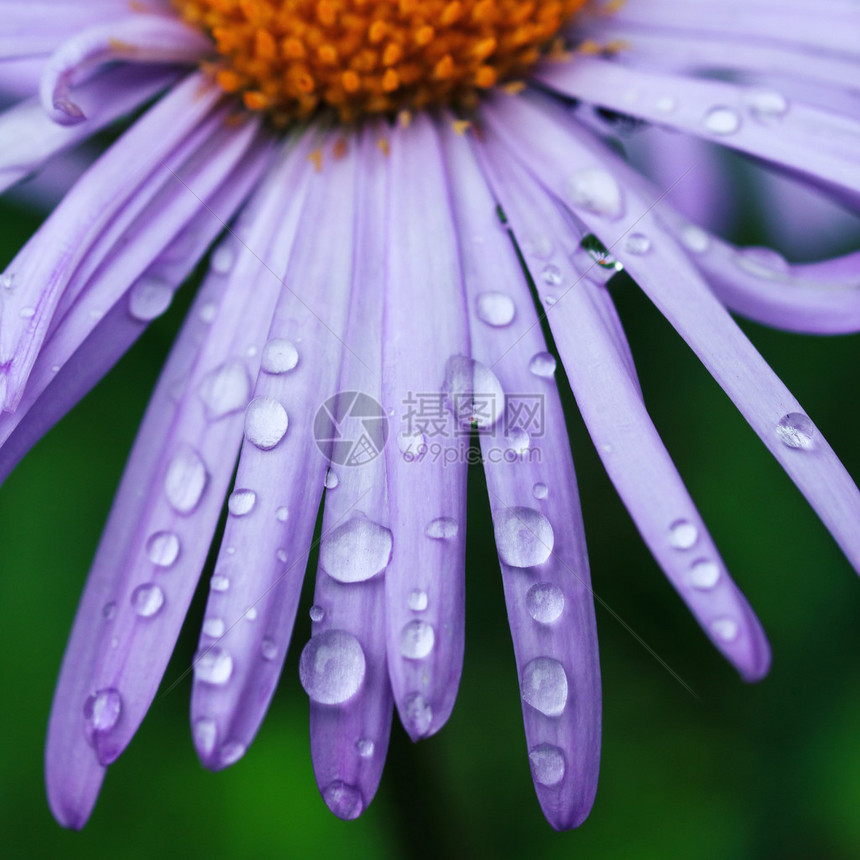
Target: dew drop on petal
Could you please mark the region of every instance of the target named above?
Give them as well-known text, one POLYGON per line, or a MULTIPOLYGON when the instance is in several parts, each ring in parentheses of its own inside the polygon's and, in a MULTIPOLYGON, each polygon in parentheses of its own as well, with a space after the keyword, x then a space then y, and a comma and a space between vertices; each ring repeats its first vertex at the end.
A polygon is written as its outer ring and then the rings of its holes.
POLYGON ((320 547, 320 564, 330 577, 340 582, 348 583, 365 581, 381 573, 389 563, 392 550, 392 534, 388 529, 364 516, 356 516, 333 530, 323 538, 320 547))
POLYGON ((786 275, 790 268, 785 258, 777 251, 769 247, 749 246, 740 250, 734 259, 738 266, 756 277, 768 280, 777 279, 786 275))
POLYGON ((645 255, 650 251, 652 244, 650 239, 645 235, 641 233, 631 233, 626 238, 624 242, 624 248, 627 253, 639 256, 645 255))
POLYGON ((698 530, 696 525, 684 519, 678 519, 670 525, 668 541, 673 548, 681 550, 685 550, 694 546, 698 539, 698 530))
POLYGON ((357 638, 350 633, 340 630, 327 630, 309 639, 300 657, 299 674, 301 683, 311 700, 319 704, 333 705, 342 704, 354 696, 363 683, 366 667, 364 652, 357 638))
POLYGON ((195 678, 202 682, 214 685, 224 685, 230 679, 233 669, 233 660, 230 654, 222 648, 212 647, 201 651, 195 656, 193 668, 195 678))
POLYGON ((266 345, 263 351, 261 367, 264 372, 271 374, 281 374, 293 371, 299 362, 299 352, 293 343, 284 339, 272 339, 266 345))
POLYGON ((261 643, 261 655, 265 661, 272 661, 276 658, 278 649, 274 639, 270 637, 264 637, 261 643))
POLYGON ((689 584, 694 588, 701 590, 708 590, 715 587, 720 577, 720 570, 719 565, 712 561, 706 559, 702 559, 695 562, 690 569, 688 576, 689 584))
POLYGON ((562 750, 555 746, 548 744, 540 744, 530 750, 529 755, 530 764, 535 782, 541 785, 549 787, 557 785, 563 780, 565 773, 565 758, 562 750))
POLYGON ((594 167, 578 171, 567 179, 563 187, 563 191, 569 203, 597 215, 612 219, 620 217, 623 212, 623 204, 621 188, 613 176, 603 168, 594 167))
POLYGON ((180 514, 192 513, 199 503, 208 481, 208 472, 200 454, 188 445, 183 445, 171 461, 167 469, 164 486, 166 496, 172 508, 180 514))
POLYGON ((148 618, 152 617, 159 613, 163 606, 165 601, 164 593, 160 587, 153 583, 144 583, 134 589, 131 595, 131 603, 135 612, 139 617, 148 618))
POLYGON ((561 284, 563 280, 563 276, 559 267, 553 264, 546 264, 541 271, 541 280, 548 286, 557 286, 561 284))
POLYGON ((508 325, 513 321, 516 311, 514 303, 510 296, 504 293, 496 291, 487 291, 477 296, 477 314, 480 320, 493 327, 503 327, 508 325))
POLYGON ((526 595, 526 606, 529 613, 534 620, 543 624, 551 624, 558 620, 563 611, 565 602, 564 595, 560 588, 550 582, 540 582, 531 586, 526 595))
POLYGON ((547 498, 548 494, 548 486, 544 483, 538 482, 533 485, 533 495, 536 499, 541 500, 547 498))
POLYGON ((355 746, 357 752, 360 757, 366 759, 372 757, 375 747, 373 740, 366 738, 361 738, 356 741, 355 746))
POLYGON ((121 716, 123 704, 121 694, 115 688, 107 688, 98 691, 86 699, 83 709, 87 741, 92 744, 97 736, 104 735, 110 732, 117 724, 121 716))
POLYGON ((198 316, 201 321, 206 324, 211 324, 216 318, 218 309, 216 304, 213 302, 205 302, 200 308, 198 312, 198 316))
POLYGON ((496 424, 504 412, 505 396, 501 383, 491 369, 485 365, 462 355, 455 355, 448 359, 446 365, 444 385, 443 389, 446 396, 446 405, 460 425, 465 428, 490 429, 496 424))
POLYGON ((201 382, 198 393, 206 408, 207 414, 210 420, 216 420, 246 408, 250 395, 251 385, 247 369, 242 361, 232 361, 224 364, 207 374, 201 382))
POLYGON ((397 441, 398 447, 401 453, 415 457, 419 457, 426 448, 426 439, 423 433, 417 431, 415 432, 402 432, 397 434, 397 441))
POLYGON ((706 252, 710 246, 710 238, 707 232, 696 225, 688 224, 681 231, 681 240, 685 247, 692 252, 697 254, 701 254, 706 252))
POLYGON ((246 751, 246 746, 240 742, 236 741, 231 741, 226 743, 221 747, 220 754, 220 764, 223 766, 229 766, 234 764, 242 758, 246 751))
POLYGON ((211 590, 220 593, 227 591, 229 588, 229 578, 220 574, 215 574, 210 581, 211 590))
POLYGON ((737 622, 730 618, 719 618, 711 623, 711 630, 717 638, 725 642, 732 642, 738 637, 739 629, 737 622))
POLYGON ((737 112, 732 108, 720 106, 709 109, 704 118, 704 126, 709 132, 719 135, 729 135, 735 133, 740 127, 741 123, 741 119, 737 112))
POLYGON ((214 638, 219 638, 224 635, 226 627, 224 621, 220 618, 212 617, 204 620, 202 627, 202 632, 207 636, 214 638))
POLYGON ((276 511, 276 517, 278 521, 282 522, 286 522, 289 517, 289 512, 287 507, 281 506, 276 511))
POLYGON ((426 735, 431 726, 433 717, 432 708, 421 693, 415 692, 406 696, 404 702, 404 718, 407 728, 412 735, 420 737, 426 735))
POLYGON ((518 457, 524 456, 528 452, 531 443, 531 439, 527 431, 520 427, 517 427, 510 430, 504 439, 508 450, 518 457))
POLYGON ((459 530, 459 526, 456 519, 449 517, 441 517, 433 519, 426 527, 425 532, 426 536, 436 540, 440 540, 451 539, 457 536, 459 530))
POLYGON ((494 526, 497 549, 501 560, 509 566, 523 568, 542 564, 550 557, 554 544, 554 532, 548 519, 538 511, 527 507, 512 507, 498 510, 494 517, 494 526))
POLYGON ((309 616, 312 622, 319 623, 324 619, 325 615, 325 611, 323 607, 319 605, 315 604, 311 606, 309 612, 309 616))
POLYGON ((789 448, 798 449, 809 449, 814 446, 816 430, 811 420, 804 413, 789 413, 779 420, 776 426, 776 434, 780 441, 789 448))
POLYGON ((677 108, 678 102, 674 96, 666 94, 658 98, 655 103, 655 108, 660 112, 667 115, 674 113, 677 108))
POLYGON ((256 607, 253 606, 248 608, 244 614, 245 620, 249 622, 254 622, 258 616, 258 611, 256 607))
POLYGON ((147 556, 152 563, 160 567, 168 568, 176 562, 180 551, 180 541, 176 534, 166 531, 159 531, 150 536, 146 545, 147 556))
POLYGON ((102 612, 103 617, 108 621, 112 620, 116 614, 117 607, 115 601, 107 602, 103 607, 102 612))
POLYGON ((335 489, 339 484, 339 478, 336 472, 331 468, 327 468, 324 480, 324 485, 326 489, 331 490, 335 489))
POLYGON ((211 258, 210 265, 211 270, 217 274, 226 275, 231 271, 235 263, 236 255, 234 247, 232 242, 226 241, 217 247, 213 253, 211 258))
POLYGON ((568 693, 568 681, 563 667, 558 661, 547 657, 539 657, 529 662, 523 670, 522 683, 522 698, 526 703, 546 716, 553 717, 559 716, 565 709, 568 693))
POLYGON ((257 497, 254 491, 247 489, 239 489, 233 491, 228 499, 228 510, 233 516, 240 517, 249 514, 255 506, 257 497))
POLYGON ((329 809, 334 815, 343 820, 356 820, 364 810, 363 798, 359 789, 341 780, 337 780, 329 784, 322 792, 323 799, 329 809))
POLYGON ((555 374, 557 367, 557 362, 555 357, 549 352, 539 352, 532 357, 529 363, 529 370, 534 375, 543 378, 550 378, 555 374))
POLYGON ((262 450, 271 450, 283 439, 288 427, 288 417, 286 411, 280 402, 270 397, 261 396, 255 398, 248 404, 245 415, 245 436, 253 445, 262 450))
POLYGON ((208 757, 214 752, 217 740, 217 725, 214 719, 208 718, 200 718, 194 723, 193 734, 195 745, 201 754, 208 757))
POLYGON ((402 628, 400 638, 400 652, 403 657, 414 660, 426 658, 432 651, 435 641, 435 632, 431 625, 423 621, 415 620, 409 622, 402 628))
POLYGON ((531 256, 541 259, 547 259, 553 255, 555 247, 552 241, 548 236, 533 233, 525 235, 522 239, 518 238, 519 244, 523 252, 527 256, 531 256))
POLYGON ((764 125, 774 125, 789 111, 789 102, 783 94, 774 90, 761 90, 757 89, 749 92, 744 99, 751 115, 755 120, 764 125))
POLYGON ((129 293, 129 312, 133 318, 141 322, 150 322, 163 314, 170 306, 173 296, 173 290, 167 282, 157 278, 145 278, 138 281, 129 293))
POLYGON ((428 603, 428 595, 424 590, 411 590, 407 598, 407 605, 410 610, 417 612, 422 612, 427 609, 428 603))

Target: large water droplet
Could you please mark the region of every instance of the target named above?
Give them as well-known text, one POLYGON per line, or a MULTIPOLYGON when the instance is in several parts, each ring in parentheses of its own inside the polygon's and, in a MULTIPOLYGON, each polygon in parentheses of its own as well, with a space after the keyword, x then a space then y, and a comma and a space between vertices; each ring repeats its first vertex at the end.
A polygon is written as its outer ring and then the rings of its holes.
POLYGON ((392 550, 392 536, 389 530, 366 517, 356 516, 339 526, 323 538, 320 548, 320 563, 323 568, 332 578, 345 583, 365 581, 381 573, 389 562, 392 550))
POLYGON ((714 587, 718 582, 720 575, 720 567, 714 562, 706 559, 702 559, 695 562, 690 569, 688 576, 688 580, 691 586, 700 590, 708 590, 714 587))
POLYGON ((737 638, 739 631, 739 627, 736 621, 730 618, 719 618, 711 623, 711 630, 717 638, 725 642, 732 642, 737 638))
POLYGON ((540 582, 531 586, 526 595, 526 607, 532 618, 542 624, 550 624, 558 620, 563 611, 565 601, 563 592, 554 584, 547 582, 540 582))
POLYGON ((364 810, 364 803, 359 789, 340 780, 331 783, 323 790, 322 795, 325 803, 332 813, 342 820, 356 820, 364 810))
POLYGON ((499 509, 494 515, 494 526, 497 548, 501 560, 509 566, 523 568, 542 564, 550 557, 554 544, 554 533, 551 525, 545 516, 532 508, 522 507, 499 509))
POLYGON ((555 746, 548 744, 541 744, 529 750, 529 758, 535 783, 549 787, 557 785, 563 780, 565 772, 565 758, 562 750, 555 746))
POLYGON ((414 692, 406 696, 404 702, 404 720, 408 731, 414 736, 420 737, 425 735, 430 729, 433 717, 432 708, 421 693, 414 692))
POLYGON ((86 698, 83 709, 86 736, 89 743, 93 744, 97 736, 106 735, 118 724, 122 711, 122 698, 119 692, 113 688, 105 688, 86 698))
POLYGON ((169 307, 173 297, 173 290, 165 281, 155 278, 145 278, 137 282, 130 292, 129 297, 129 311, 132 317, 142 322, 152 321, 164 313, 169 307))
POLYGON ((176 534, 166 531, 159 531, 150 536, 146 545, 147 556, 152 563, 160 567, 166 568, 172 566, 178 558, 180 547, 180 541, 176 534))
POLYGON ((435 642, 435 635, 433 627, 424 621, 414 620, 407 623, 401 630, 400 643, 400 649, 402 656, 408 659, 422 659, 428 656, 432 650, 435 642))
POLYGON ((229 588, 229 581, 228 577, 221 574, 214 574, 210 581, 210 586, 213 591, 221 593, 227 591, 229 588))
POLYGON ((364 652, 357 638, 350 633, 340 630, 327 630, 311 638, 302 651, 299 668, 300 681, 311 700, 320 704, 333 705, 345 703, 359 690, 364 679, 366 667, 364 652))
POLYGON ((157 585, 153 583, 146 583, 135 588, 131 595, 131 604, 136 614, 141 617, 147 618, 155 616, 163 607, 165 600, 164 594, 161 588, 157 585))
POLYGON ((284 339, 273 339, 266 344, 262 357, 262 370, 270 374, 282 374, 291 371, 297 366, 299 359, 299 352, 293 343, 284 339))
POLYGON ((432 520, 425 528, 425 536, 438 540, 451 539, 457 536, 459 529, 458 523, 456 519, 449 517, 440 517, 432 520))
POLYGON ((251 385, 246 366, 240 361, 231 361, 220 366, 206 375, 201 382, 198 393, 205 405, 208 417, 213 421, 246 408, 250 394, 251 385))
POLYGON ((477 298, 477 316, 485 323, 494 327, 503 327, 508 325, 513 321, 516 311, 514 303, 510 296, 504 293, 496 291, 489 291, 480 294, 477 298))
POLYGON ((183 445, 171 461, 168 467, 165 478, 165 493, 170 504, 179 514, 187 514, 192 512, 198 505, 206 486, 208 479, 208 475, 206 467, 198 452, 188 445, 183 445))
POLYGON ((260 396, 251 401, 246 410, 245 417, 245 437, 258 448, 264 450, 271 450, 283 439, 288 427, 288 417, 286 411, 280 402, 270 397, 260 396))
POLYGON ((410 610, 417 612, 423 612, 428 607, 428 595, 424 590, 411 590, 407 598, 407 605, 410 610))
POLYGON ((212 617, 204 620, 202 627, 202 631, 204 635, 217 639, 223 636, 226 628, 224 621, 220 618, 212 617))
POLYGON ((240 517, 249 514, 254 508, 256 501, 256 494, 253 490, 245 489, 237 489, 232 492, 228 499, 228 510, 233 516, 240 517))
POLYGON ((557 367, 557 362, 555 357, 551 354, 547 352, 539 352, 532 357, 529 363, 529 371, 536 376, 543 378, 550 378, 555 374, 557 367))
POLYGON ((546 716, 553 717, 559 716, 565 709, 568 693, 568 683, 564 669, 558 661, 547 657, 539 657, 529 662, 523 670, 522 685, 522 698, 526 703, 546 716))
POLYGON ((195 678, 202 682, 214 685, 224 685, 232 675, 233 667, 233 660, 231 656, 226 650, 216 647, 212 647, 201 651, 195 656, 193 668, 195 678))
POLYGON ((675 520, 670 526, 668 541, 673 548, 681 550, 685 550, 694 546, 698 539, 698 530, 696 525, 684 519, 675 520))
POLYGON ((458 355, 450 357, 446 364, 444 390, 448 407, 460 425, 465 428, 476 427, 480 429, 488 429, 494 426, 504 412, 505 400, 504 391, 499 380, 490 368, 463 355, 458 355))
POLYGON ((811 420, 802 413, 789 413, 779 420, 776 426, 776 434, 780 441, 788 447, 795 449, 811 449, 815 442, 816 429, 811 420))
POLYGON ((623 213, 623 202, 621 188, 613 176, 604 169, 594 167, 582 170, 574 174, 564 183, 563 191, 568 201, 574 206, 607 218, 616 219, 623 213))
POLYGON ((740 127, 741 123, 741 119, 737 112, 733 109, 728 107, 719 106, 711 109, 707 112, 704 118, 704 124, 706 129, 713 134, 722 135, 729 135, 735 133, 740 127))

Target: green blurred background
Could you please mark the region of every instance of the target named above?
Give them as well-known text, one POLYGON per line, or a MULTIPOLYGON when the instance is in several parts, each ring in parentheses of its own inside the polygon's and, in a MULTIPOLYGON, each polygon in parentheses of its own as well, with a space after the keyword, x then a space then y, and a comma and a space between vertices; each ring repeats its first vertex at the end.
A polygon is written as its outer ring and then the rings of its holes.
MULTIPOLYGON (((695 699, 612 617, 598 606, 605 714, 601 780, 594 812, 578 831, 556 835, 544 821, 534 796, 522 730, 517 681, 481 474, 470 473, 466 662, 457 708, 443 733, 414 747, 395 724, 383 785, 362 820, 344 824, 330 815, 316 792, 309 755, 306 699, 297 678, 297 646, 289 656, 280 688, 258 738, 245 758, 224 773, 210 774, 198 766, 188 727, 189 679, 157 699, 130 749, 111 769, 94 815, 83 833, 66 832, 53 822, 43 795, 42 750, 52 691, 76 603, 137 425, 189 296, 157 323, 105 381, 34 450, 0 490, 0 641, 3 700, 0 716, 0 842, 7 857, 151 857, 155 852, 204 857, 347 856, 362 858, 497 856, 609 858, 850 858, 860 856, 860 583, 817 518, 684 344, 624 276, 612 284, 637 359, 649 408, 731 570, 762 618, 774 650, 771 677, 755 687, 744 684, 712 649, 652 560, 608 482, 568 393, 565 398, 582 496, 595 592, 695 690, 695 699)), ((855 477, 860 479, 860 337, 802 338, 744 324, 752 339, 805 406, 855 477)), ((38 224, 39 214, 8 203, 0 212, 0 270, 38 224)), ((202 610, 199 594, 168 671, 165 689, 190 665, 202 610)), ((308 639, 310 594, 306 591, 293 643, 308 639)), ((745 240, 762 240, 751 222, 745 240)))

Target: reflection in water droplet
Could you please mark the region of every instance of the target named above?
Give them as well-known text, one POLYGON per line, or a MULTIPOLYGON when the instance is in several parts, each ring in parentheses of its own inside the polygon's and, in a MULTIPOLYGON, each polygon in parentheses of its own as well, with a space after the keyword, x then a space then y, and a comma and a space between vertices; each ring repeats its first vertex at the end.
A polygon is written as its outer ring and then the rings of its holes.
POLYGON ((790 413, 781 418, 776 427, 776 434, 780 441, 789 448, 798 449, 809 449, 814 446, 816 430, 814 425, 810 419, 802 413, 790 413))
POLYGON ((105 688, 86 698, 83 709, 86 736, 89 743, 93 745, 97 737, 105 735, 112 731, 119 721, 122 711, 123 702, 120 694, 115 688, 105 688))
POLYGON ((335 489, 339 484, 339 478, 336 472, 332 468, 328 468, 325 475, 324 482, 325 489, 331 490, 335 489))
POLYGON ((565 772, 565 759, 562 750, 555 746, 548 744, 541 744, 529 750, 529 758, 535 783, 548 787, 557 785, 563 780, 565 772))
POLYGON ((534 509, 525 507, 514 507, 497 510, 494 515, 494 526, 497 548, 501 560, 509 566, 523 568, 542 564, 550 557, 554 544, 554 533, 551 525, 544 515, 534 509))
POLYGON ((529 371, 536 376, 544 378, 550 378, 555 374, 557 367, 557 362, 554 356, 547 352, 539 352, 533 356, 529 363, 529 371))
POLYGON ((302 651, 299 668, 300 681, 311 700, 319 704, 333 705, 344 703, 358 691, 364 679, 366 668, 364 652, 355 636, 343 630, 327 630, 311 638, 302 651))
POLYGON ((546 716, 553 717, 559 716, 565 709, 568 693, 568 684, 565 670, 558 661, 547 657, 539 657, 529 662, 523 670, 522 683, 522 698, 526 703, 546 716))
POLYGON ((489 429, 495 425, 504 412, 505 398, 504 391, 499 380, 490 368, 463 355, 455 355, 448 359, 446 366, 444 385, 447 406, 457 421, 463 428, 470 429, 474 426, 480 429, 489 429))

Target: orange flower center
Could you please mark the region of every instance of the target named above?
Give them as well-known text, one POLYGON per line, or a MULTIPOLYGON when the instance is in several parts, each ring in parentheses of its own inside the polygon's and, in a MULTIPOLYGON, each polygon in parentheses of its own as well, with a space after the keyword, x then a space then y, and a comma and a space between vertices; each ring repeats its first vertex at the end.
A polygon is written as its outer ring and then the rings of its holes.
POLYGON ((185 20, 211 33, 220 58, 216 77, 224 91, 241 93, 249 109, 269 111, 282 122, 307 117, 326 104, 336 110, 342 121, 353 121, 365 115, 446 104, 471 107, 481 91, 521 76, 552 43, 563 23, 585 4, 586 0, 173 0, 185 20))

